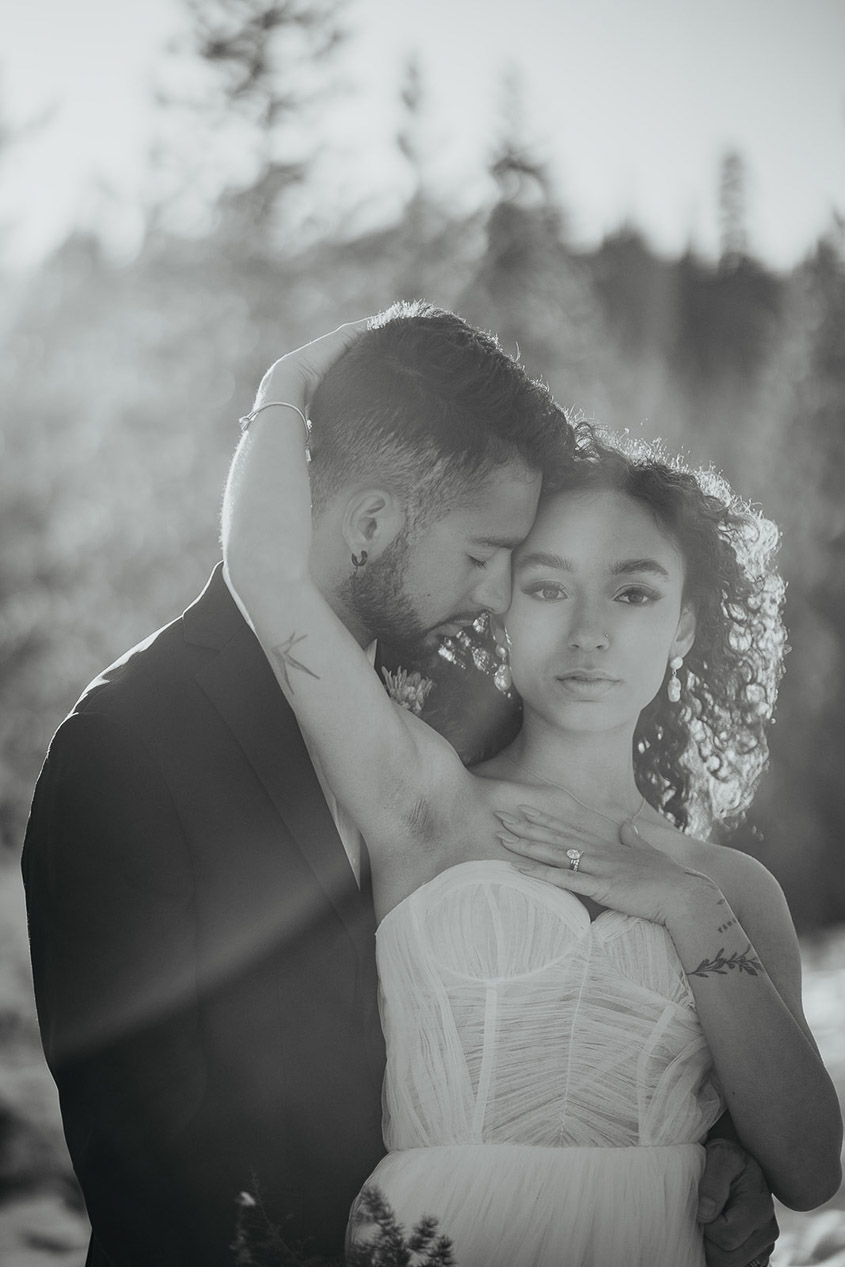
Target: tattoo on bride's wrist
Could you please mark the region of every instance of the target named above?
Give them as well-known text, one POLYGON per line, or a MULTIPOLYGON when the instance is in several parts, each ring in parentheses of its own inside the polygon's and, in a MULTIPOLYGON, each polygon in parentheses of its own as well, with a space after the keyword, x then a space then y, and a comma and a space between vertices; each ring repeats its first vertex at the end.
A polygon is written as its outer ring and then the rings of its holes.
POLYGON ((279 666, 281 670, 286 688, 294 695, 295 691, 288 670, 295 669, 302 671, 318 681, 320 677, 305 665, 292 654, 293 647, 305 640, 306 635, 297 635, 293 633, 284 643, 272 648, 272 656, 279 666))
POLYGON ((725 957, 724 947, 718 951, 713 959, 703 959, 699 965, 688 973, 689 976, 706 977, 713 974, 726 975, 735 969, 740 976, 743 972, 754 977, 763 972, 763 966, 752 950, 750 943, 742 954, 735 952, 729 957, 725 957))

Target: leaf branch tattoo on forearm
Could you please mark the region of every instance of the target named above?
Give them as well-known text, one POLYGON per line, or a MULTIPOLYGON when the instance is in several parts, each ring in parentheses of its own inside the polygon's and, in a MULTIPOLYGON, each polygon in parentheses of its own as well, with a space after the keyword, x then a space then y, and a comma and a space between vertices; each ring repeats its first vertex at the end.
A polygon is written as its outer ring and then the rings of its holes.
POLYGON ((744 953, 735 952, 729 957, 725 957, 724 948, 721 948, 713 959, 703 959, 696 969, 692 970, 688 975, 693 976, 706 977, 712 974, 726 975, 735 968, 739 974, 745 973, 755 976, 764 971, 762 964, 753 952, 750 943, 744 953))
POLYGON ((292 694, 296 694, 287 669, 297 669, 319 681, 319 676, 298 660, 292 653, 294 647, 305 639, 306 635, 297 635, 293 633, 284 643, 280 644, 272 649, 272 655, 279 666, 283 677, 285 686, 292 694))

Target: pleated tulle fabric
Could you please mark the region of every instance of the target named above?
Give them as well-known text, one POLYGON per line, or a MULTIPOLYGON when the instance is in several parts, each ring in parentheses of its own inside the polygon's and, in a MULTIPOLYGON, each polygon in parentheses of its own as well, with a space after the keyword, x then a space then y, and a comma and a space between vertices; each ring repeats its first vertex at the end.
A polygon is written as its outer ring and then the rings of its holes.
POLYGON ((609 910, 593 921, 575 896, 524 875, 506 861, 459 863, 416 891, 386 915, 378 931, 378 958, 388 1062, 384 1088, 384 1139, 389 1152, 372 1177, 407 1228, 424 1214, 433 1214, 453 1241, 459 1267, 681 1267, 705 1262, 694 1214, 703 1156, 700 1142, 722 1109, 709 1052, 675 948, 663 927, 609 910))

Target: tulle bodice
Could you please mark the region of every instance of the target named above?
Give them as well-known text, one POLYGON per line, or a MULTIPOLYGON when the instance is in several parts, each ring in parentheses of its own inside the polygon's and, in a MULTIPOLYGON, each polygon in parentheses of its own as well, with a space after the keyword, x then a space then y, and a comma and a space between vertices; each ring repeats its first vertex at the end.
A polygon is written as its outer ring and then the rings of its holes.
POLYGON ((378 957, 388 1061, 385 1083, 385 1144, 392 1150, 459 1144, 516 1144, 558 1147, 682 1144, 700 1140, 722 1111, 709 1052, 694 1009, 691 992, 668 933, 660 926, 610 910, 593 922, 576 896, 518 872, 508 861, 470 861, 450 868, 406 898, 385 917, 378 931, 378 957))

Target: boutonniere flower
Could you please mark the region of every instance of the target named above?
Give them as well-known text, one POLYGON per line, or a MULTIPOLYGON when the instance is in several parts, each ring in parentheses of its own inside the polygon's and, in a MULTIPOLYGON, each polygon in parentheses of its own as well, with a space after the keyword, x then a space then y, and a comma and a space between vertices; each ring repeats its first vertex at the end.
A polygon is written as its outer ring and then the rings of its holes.
POLYGON ((432 681, 416 671, 409 674, 404 668, 392 672, 386 668, 381 668, 388 695, 398 704, 416 715, 421 713, 426 699, 433 685, 432 681))

